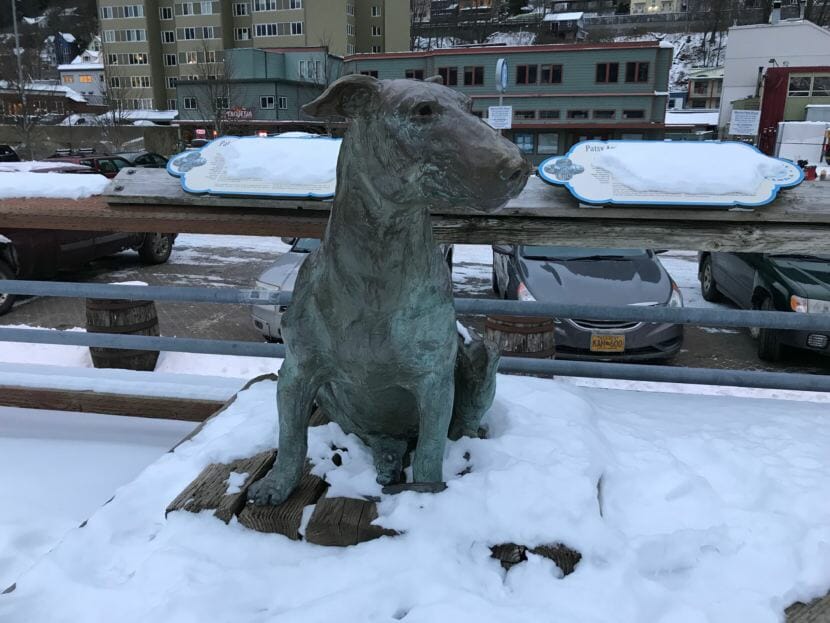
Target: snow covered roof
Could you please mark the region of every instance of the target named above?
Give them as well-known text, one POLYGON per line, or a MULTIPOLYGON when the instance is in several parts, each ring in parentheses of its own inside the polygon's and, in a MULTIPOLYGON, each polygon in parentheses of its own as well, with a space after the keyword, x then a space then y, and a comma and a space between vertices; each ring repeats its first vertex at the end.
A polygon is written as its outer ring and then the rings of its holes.
POLYGON ((58 65, 57 70, 59 71, 85 71, 83 70, 93 71, 98 70, 102 72, 104 68, 103 63, 89 62, 91 63, 77 63, 73 62, 74 63, 58 65))
POLYGON ((544 16, 543 21, 547 22, 554 21, 574 21, 579 20, 583 18, 584 14, 583 12, 570 12, 566 13, 558 13, 548 14, 544 16))
MULTIPOLYGON (((61 94, 65 97, 79 103, 86 103, 87 101, 80 93, 66 86, 58 84, 32 82, 25 85, 25 90, 28 92, 34 91, 50 93, 56 95, 61 94)), ((12 88, 7 81, 0 80, 0 89, 8 89, 12 88)))
POLYGON ((66 42, 71 43, 75 42, 75 36, 70 33, 59 33, 66 42))
POLYGON ((712 111, 708 110, 674 110, 672 111, 667 111, 665 118, 665 123, 667 126, 680 125, 684 126, 689 125, 701 125, 718 126, 719 112, 716 110, 712 111))
MULTIPOLYGON (((124 120, 134 121, 137 120, 164 121, 173 121, 178 115, 178 110, 125 110, 120 112, 120 117, 124 120)), ((112 113, 105 113, 99 116, 100 120, 107 121, 112 119, 112 113)))
POLYGON ((724 76, 724 66, 719 67, 704 67, 692 68, 689 73, 689 78, 697 80, 704 79, 722 79, 724 76))
POLYGON ((37 25, 41 24, 45 21, 46 17, 44 16, 40 16, 32 18, 23 16, 22 20, 27 24, 30 25, 37 25))

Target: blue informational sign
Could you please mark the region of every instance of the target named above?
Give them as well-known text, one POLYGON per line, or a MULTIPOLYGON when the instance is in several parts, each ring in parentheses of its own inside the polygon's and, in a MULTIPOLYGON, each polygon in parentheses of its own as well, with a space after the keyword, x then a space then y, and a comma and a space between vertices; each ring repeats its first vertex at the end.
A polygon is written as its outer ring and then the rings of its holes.
POLYGON ((584 141, 576 144, 564 155, 547 158, 538 166, 538 174, 545 182, 564 186, 581 202, 593 204, 697 206, 706 207, 762 206, 773 201, 780 189, 797 185, 804 179, 804 172, 791 161, 767 156, 752 146, 741 142, 621 141, 584 141))

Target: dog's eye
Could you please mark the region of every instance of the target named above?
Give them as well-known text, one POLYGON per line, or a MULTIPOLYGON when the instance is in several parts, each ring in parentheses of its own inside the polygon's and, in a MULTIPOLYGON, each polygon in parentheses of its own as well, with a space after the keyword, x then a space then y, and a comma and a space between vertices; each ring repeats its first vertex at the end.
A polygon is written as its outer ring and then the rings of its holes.
POLYGON ((419 103, 413 108, 412 115, 417 120, 425 121, 434 117, 437 113, 437 109, 434 104, 427 102, 419 103))

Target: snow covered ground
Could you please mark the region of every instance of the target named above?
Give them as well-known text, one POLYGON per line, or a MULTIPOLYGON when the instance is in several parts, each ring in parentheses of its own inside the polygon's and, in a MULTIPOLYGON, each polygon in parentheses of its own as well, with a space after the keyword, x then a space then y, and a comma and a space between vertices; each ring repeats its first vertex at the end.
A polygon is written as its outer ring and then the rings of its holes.
POLYGON ((61 173, 41 173, 31 171, 27 172, 0 172, 0 199, 16 197, 43 198, 60 198, 79 199, 102 193, 107 186, 110 180, 101 175, 93 174, 61 173))
MULTIPOLYGON (((101 507, 121 485, 128 483, 145 467, 154 461, 194 428, 194 423, 90 414, 57 412, 0 407, 0 563, 0 591, 12 583, 38 558, 50 550, 66 532, 76 527, 101 507)), ((16 618, 0 618, 10 622, 16 618)))
MULTIPOLYGON (((272 444, 276 426, 272 381, 256 384, 193 439, 149 466, 81 529, 72 529, 48 555, 16 578, 16 590, 0 598, 0 620, 55 623, 100 620, 143 621, 341 621, 539 621, 655 623, 778 623, 789 603, 824 595, 830 585, 830 464, 826 406, 773 401, 665 395, 577 388, 560 381, 503 376, 489 420, 489 439, 463 439, 447 446, 444 475, 449 489, 436 495, 408 493, 381 498, 378 523, 405 533, 349 548, 327 548, 251 531, 234 522, 227 526, 209 513, 164 515, 164 508, 207 463, 246 457, 272 444), (531 545, 561 541, 584 555, 575 572, 564 578, 551 561, 534 556, 506 573, 489 555, 489 545, 510 541, 531 545)), ((311 429, 309 456, 338 493, 378 493, 368 452, 358 440, 332 424, 311 429), (332 443, 348 449, 339 468, 331 462, 332 443)))

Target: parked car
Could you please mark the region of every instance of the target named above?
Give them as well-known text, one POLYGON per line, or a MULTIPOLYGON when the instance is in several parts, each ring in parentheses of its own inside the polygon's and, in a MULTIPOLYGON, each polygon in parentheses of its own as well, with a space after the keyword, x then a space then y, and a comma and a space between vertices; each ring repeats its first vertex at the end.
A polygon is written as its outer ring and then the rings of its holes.
MULTIPOLYGON (((257 289, 292 292, 299 268, 312 251, 316 250, 320 245, 320 240, 312 238, 283 238, 284 242, 291 244, 289 251, 285 253, 270 267, 261 274, 256 281, 257 289)), ((263 305, 253 305, 251 309, 254 328, 264 336, 267 341, 281 341, 281 320, 286 308, 285 306, 263 305)), ((452 245, 440 245, 451 274, 453 250, 452 245)))
MULTIPOLYGON (((493 291, 505 299, 605 306, 612 305, 627 305, 679 307, 684 304, 680 291, 653 251, 645 249, 578 248, 550 246, 493 245, 493 291)), ((619 321, 555 318, 556 356, 561 358, 614 360, 625 361, 670 358, 680 350, 683 339, 683 325, 619 321)))
POLYGON ((119 156, 83 153, 79 153, 67 155, 56 153, 45 160, 49 161, 64 162, 84 165, 90 167, 100 174, 108 178, 114 178, 122 168, 133 166, 131 162, 119 156))
POLYGON ((157 153, 144 151, 138 151, 134 152, 122 152, 115 154, 130 162, 132 166, 143 168, 165 168, 168 162, 167 158, 157 153))
MULTIPOLYGON (((786 255, 772 255, 763 253, 701 252, 699 256, 699 276, 703 298, 712 302, 720 300, 725 296, 742 309, 785 311, 801 313, 830 313, 830 256, 786 255)), ((797 347, 830 356, 830 332, 820 332, 751 328, 750 333, 757 339, 758 355, 762 360, 775 361, 782 358, 786 347, 797 347)))
POLYGON ((20 158, 16 152, 8 145, 0 144, 0 162, 19 162, 20 158))
MULTIPOLYGON (((169 259, 176 234, 98 232, 67 230, 16 229, 0 228, 0 281, 7 279, 49 279, 55 277, 59 271, 77 269, 91 261, 129 249, 136 250, 144 264, 161 264, 169 259)), ((16 295, 4 294, 0 284, 0 315, 7 313, 16 299, 16 295)))

